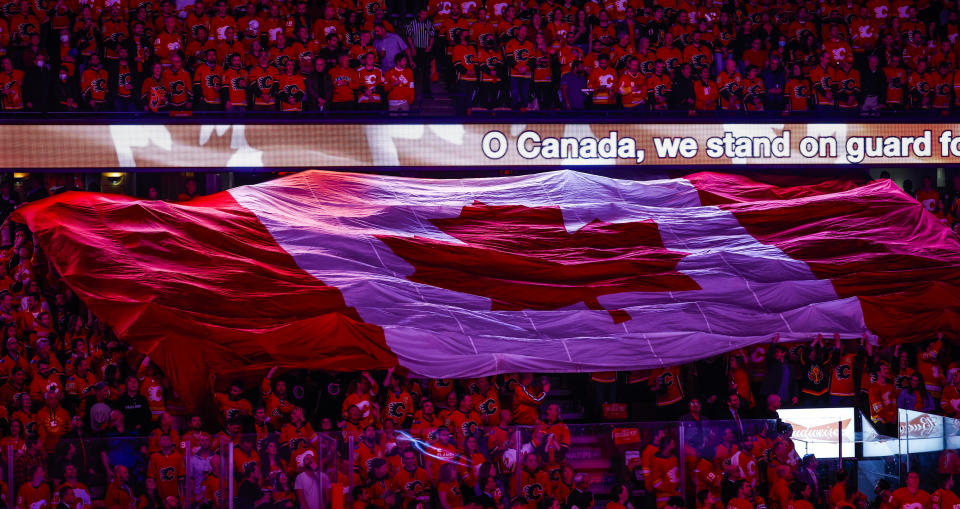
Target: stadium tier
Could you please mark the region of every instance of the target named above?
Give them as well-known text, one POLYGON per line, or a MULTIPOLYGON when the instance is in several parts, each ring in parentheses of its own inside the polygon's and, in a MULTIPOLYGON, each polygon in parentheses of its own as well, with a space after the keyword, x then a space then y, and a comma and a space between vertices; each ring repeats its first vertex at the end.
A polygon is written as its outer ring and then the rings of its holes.
POLYGON ((8 0, 0 8, 0 103, 4 112, 115 112, 246 111, 442 115, 514 112, 592 111, 685 116, 878 115, 912 111, 914 115, 947 116, 959 106, 957 2, 937 0, 774 1, 666 0, 515 1, 497 0, 364 1, 332 0, 328 2, 216 0, 179 1, 63 0, 8 0))
MULTIPOLYGON (((0 314, 5 340, 0 366, 0 501, 19 509, 157 508, 394 509, 858 508, 943 509, 957 503, 952 481, 960 472, 960 362, 957 277, 960 242, 951 227, 960 221, 960 175, 951 169, 889 170, 918 180, 907 192, 875 168, 876 181, 865 172, 727 173, 700 172, 655 179, 639 169, 620 179, 593 172, 560 171, 466 179, 313 171, 274 173, 16 173, 0 178, 0 314)), ((199 126, 129 126, 129 160, 109 146, 113 164, 138 160, 152 143, 178 162, 199 126)), ((85 126, 90 150, 96 152, 96 126, 85 126)), ((55 125, 11 127, 57 133, 55 125)))

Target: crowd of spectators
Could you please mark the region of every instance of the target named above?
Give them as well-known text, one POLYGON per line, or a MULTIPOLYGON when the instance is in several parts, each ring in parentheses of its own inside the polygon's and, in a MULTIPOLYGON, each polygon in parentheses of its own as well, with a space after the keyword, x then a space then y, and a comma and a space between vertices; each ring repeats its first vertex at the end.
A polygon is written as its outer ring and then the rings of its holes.
POLYGON ((738 0, 548 0, 513 2, 506 0, 431 0, 427 3, 333 0, 321 4, 296 0, 199 0, 190 5, 144 0, 8 0, 0 8, 0 104, 5 111, 314 110, 409 110, 419 96, 430 97, 432 82, 439 82, 457 99, 458 113, 476 110, 612 110, 674 112, 691 115, 833 113, 874 115, 903 110, 945 115, 960 106, 960 76, 957 72, 958 5, 951 0, 847 0, 742 2, 738 0))
MULTIPOLYGON (((868 341, 819 336, 801 344, 772 341, 687 365, 644 371, 543 376, 521 373, 465 380, 422 379, 397 368, 382 372, 340 373, 270 370, 259 381, 212 378, 206 408, 188 409, 152 360, 121 342, 60 280, 27 230, 14 228, 0 251, 0 320, 4 341, 0 363, 0 468, 15 484, 0 483, 0 501, 17 508, 124 509, 221 507, 233 495, 236 508, 316 509, 322 507, 521 509, 666 507, 795 509, 857 507, 933 509, 960 504, 952 489, 953 476, 960 475, 960 454, 944 450, 937 465, 939 484, 929 491, 930 476, 909 473, 900 489, 881 479, 873 493, 862 494, 845 470, 825 476, 813 456, 798 456, 788 428, 776 424, 780 407, 859 406, 882 432, 894 435, 898 408, 960 416, 960 350, 936 337, 922 344, 877 348, 868 341), (611 461, 601 480, 612 488, 601 493, 596 472, 581 468, 577 436, 600 438, 611 461), (565 414, 587 423, 620 423, 620 432, 563 422, 565 414), (623 426, 633 420, 680 422, 683 442, 676 426, 623 426)), ((8 214, 23 198, 0 184, 0 214, 8 214)), ((196 193, 189 182, 183 200, 196 193)))

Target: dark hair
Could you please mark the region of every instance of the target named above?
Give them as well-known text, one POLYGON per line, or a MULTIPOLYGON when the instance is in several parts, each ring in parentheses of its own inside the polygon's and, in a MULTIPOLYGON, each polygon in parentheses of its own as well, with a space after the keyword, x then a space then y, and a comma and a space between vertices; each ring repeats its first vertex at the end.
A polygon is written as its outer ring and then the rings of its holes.
POLYGON ((687 507, 682 497, 678 496, 671 496, 666 503, 667 506, 680 507, 687 507))

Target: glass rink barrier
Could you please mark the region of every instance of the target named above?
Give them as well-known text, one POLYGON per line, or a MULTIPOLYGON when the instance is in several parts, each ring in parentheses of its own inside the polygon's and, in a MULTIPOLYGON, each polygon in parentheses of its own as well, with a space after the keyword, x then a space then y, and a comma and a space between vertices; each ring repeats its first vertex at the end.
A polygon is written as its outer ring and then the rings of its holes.
POLYGON ((559 420, 521 427, 459 414, 437 415, 432 424, 403 429, 345 424, 341 431, 316 432, 309 423, 262 429, 250 434, 222 432, 212 435, 178 426, 155 429, 147 436, 134 436, 117 430, 95 433, 81 425, 64 435, 29 435, 31 427, 11 423, 11 435, 0 442, 0 507, 56 507, 62 501, 69 508, 228 508, 267 507, 279 509, 404 508, 506 508, 605 507, 608 502, 663 508, 679 497, 691 507, 726 507, 732 498, 745 498, 757 507, 786 508, 795 488, 809 486, 810 497, 824 502, 846 500, 857 508, 906 485, 910 472, 920 472, 919 487, 932 495, 946 478, 960 474, 960 420, 922 412, 901 410, 895 438, 878 433, 871 421, 852 408, 780 410, 780 420, 714 420, 685 418, 670 422, 618 422, 599 424, 566 424, 559 420))

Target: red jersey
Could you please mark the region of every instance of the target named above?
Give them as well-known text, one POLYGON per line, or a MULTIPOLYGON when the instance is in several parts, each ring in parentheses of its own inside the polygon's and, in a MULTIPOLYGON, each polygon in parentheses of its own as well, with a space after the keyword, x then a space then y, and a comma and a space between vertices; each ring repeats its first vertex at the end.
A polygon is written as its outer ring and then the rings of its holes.
MULTIPOLYGON (((243 69, 238 69, 229 68, 224 72, 221 81, 222 88, 227 88, 227 98, 230 105, 237 106, 246 106, 247 102, 247 71, 243 69)), ((221 408, 229 415, 230 408, 221 408)))
POLYGON ((348 68, 334 67, 329 73, 334 86, 334 91, 332 99, 333 103, 355 102, 355 91, 359 89, 360 85, 359 75, 355 70, 348 68))
POLYGON ((613 68, 608 66, 607 68, 594 67, 590 72, 587 84, 588 88, 594 89, 593 100, 594 104, 613 104, 615 100, 613 92, 617 84, 617 73, 613 68))
POLYGON ((279 78, 279 96, 281 100, 281 111, 301 111, 303 102, 306 92, 306 85, 303 76, 295 73, 294 75, 282 74, 279 78), (291 105, 290 101, 291 97, 294 101, 291 105))
POLYGON ((632 108, 642 104, 646 101, 647 94, 646 85, 646 78, 639 71, 633 75, 628 71, 621 75, 618 85, 618 92, 621 96, 622 100, 622 104, 624 108, 632 108))
POLYGON ((102 68, 98 69, 86 68, 81 77, 81 88, 83 96, 98 103, 104 102, 106 97, 108 76, 106 71, 102 68))
MULTIPOLYGON (((384 79, 389 101, 402 101, 412 105, 414 98, 414 78, 413 71, 409 68, 400 69, 394 68, 387 72, 384 79)), ((407 412, 412 414, 413 408, 412 403, 405 406, 407 412)), ((408 399, 410 394, 405 393, 408 399)), ((475 60, 475 53, 472 55, 475 60)))
POLYGON ((4 91, 0 98, 0 103, 4 110, 19 110, 24 108, 24 102, 22 92, 22 87, 24 76, 24 72, 18 69, 14 69, 11 73, 0 73, 0 90, 4 91))
POLYGON ((148 476, 155 479, 159 494, 164 498, 169 496, 180 497, 179 488, 179 484, 185 476, 184 463, 183 457, 175 449, 170 454, 166 455, 161 452, 153 454, 150 458, 147 473, 148 476))

